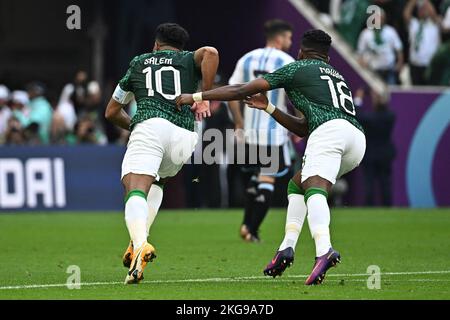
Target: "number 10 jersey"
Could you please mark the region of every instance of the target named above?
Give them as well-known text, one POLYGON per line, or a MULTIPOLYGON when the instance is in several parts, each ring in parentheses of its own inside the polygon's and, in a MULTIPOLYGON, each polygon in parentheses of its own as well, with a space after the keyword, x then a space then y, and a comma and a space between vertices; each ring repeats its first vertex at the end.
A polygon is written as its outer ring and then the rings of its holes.
POLYGON ((201 71, 196 65, 194 59, 194 52, 186 51, 163 50, 141 55, 136 57, 131 61, 130 66, 125 76, 120 80, 119 85, 122 90, 133 93, 135 97, 137 105, 137 111, 131 122, 131 130, 136 124, 151 118, 163 118, 182 128, 192 131, 194 131, 194 115, 190 110, 190 106, 183 106, 181 111, 177 110, 175 101, 176 97, 183 93, 193 93, 197 91, 198 83, 201 79, 201 71))

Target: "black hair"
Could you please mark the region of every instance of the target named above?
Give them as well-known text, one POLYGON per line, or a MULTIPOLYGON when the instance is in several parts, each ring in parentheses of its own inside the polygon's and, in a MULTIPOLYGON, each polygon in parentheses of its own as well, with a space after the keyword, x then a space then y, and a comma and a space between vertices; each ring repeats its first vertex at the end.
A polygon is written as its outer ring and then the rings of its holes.
POLYGON ((175 23, 163 23, 158 26, 156 30, 155 37, 158 42, 162 44, 171 46, 178 49, 182 50, 189 39, 189 34, 184 28, 179 25, 175 23))
POLYGON ((274 19, 272 20, 268 20, 264 25, 264 30, 265 36, 267 40, 271 39, 276 36, 284 32, 289 31, 293 32, 293 28, 291 24, 283 20, 278 19, 274 19))
POLYGON ((318 29, 310 30, 304 33, 302 38, 301 45, 303 49, 311 49, 321 54, 329 55, 328 54, 332 42, 331 37, 327 33, 323 31, 318 29))

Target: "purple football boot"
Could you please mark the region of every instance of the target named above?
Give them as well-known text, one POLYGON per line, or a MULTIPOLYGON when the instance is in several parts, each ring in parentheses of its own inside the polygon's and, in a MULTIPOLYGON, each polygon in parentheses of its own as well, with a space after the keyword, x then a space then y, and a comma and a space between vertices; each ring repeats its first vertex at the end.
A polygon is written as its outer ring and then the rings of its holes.
POLYGON ((285 249, 277 252, 275 256, 271 261, 266 267, 264 271, 264 275, 269 276, 271 276, 275 278, 277 276, 281 276, 287 267, 289 267, 293 264, 294 260, 294 251, 292 247, 289 247, 285 249))
POLYGON ((337 263, 340 263, 340 256, 339 252, 335 251, 335 250, 331 248, 326 254, 316 258, 313 270, 305 282, 305 285, 317 285, 322 283, 325 277, 327 270, 337 265, 337 263))

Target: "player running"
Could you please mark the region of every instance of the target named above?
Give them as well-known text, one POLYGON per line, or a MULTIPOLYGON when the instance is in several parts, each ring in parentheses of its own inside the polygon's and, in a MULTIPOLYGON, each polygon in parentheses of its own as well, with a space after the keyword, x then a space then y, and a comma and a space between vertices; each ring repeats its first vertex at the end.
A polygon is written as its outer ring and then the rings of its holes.
POLYGON ((199 81, 202 79, 202 90, 208 90, 212 87, 219 61, 217 49, 210 47, 204 47, 192 52, 182 50, 189 37, 187 31, 177 24, 166 23, 158 26, 156 30, 156 36, 153 52, 138 56, 133 59, 126 74, 120 81, 107 107, 105 115, 107 119, 116 125, 131 132, 125 155, 122 164, 121 179, 125 189, 125 219, 131 240, 123 258, 124 265, 129 268, 125 281, 126 284, 137 283, 143 279, 143 271, 149 261, 155 257, 155 248, 147 242, 149 230, 156 216, 162 201, 164 184, 168 178, 176 175, 186 161, 190 158, 198 139, 198 135, 194 130, 194 113, 197 118, 209 115, 209 102, 195 104, 192 108, 186 104, 177 109, 175 98, 184 92, 193 93, 197 91, 199 81), (137 112, 131 120, 123 109, 134 97, 137 102, 137 112))
POLYGON ((330 237, 330 211, 327 201, 327 196, 336 179, 358 166, 364 155, 366 143, 362 127, 355 118, 356 111, 353 102, 351 93, 342 75, 330 65, 328 53, 331 43, 331 36, 320 30, 310 30, 303 35, 298 60, 249 83, 218 88, 207 92, 181 95, 177 100, 177 104, 189 104, 206 100, 238 100, 247 98, 246 102, 252 106, 266 111, 277 121, 289 130, 300 136, 308 136, 307 145, 303 159, 302 170, 291 179, 288 186, 288 205, 285 232, 285 236, 275 256, 265 269, 264 274, 274 277, 283 273, 285 269, 293 263, 296 244, 307 212, 309 225, 316 249, 316 257, 313 270, 304 284, 309 285, 322 283, 328 269, 340 262, 340 254, 332 248, 330 237), (284 88, 295 107, 305 115, 301 118, 286 114, 268 102, 262 95, 249 96, 277 88, 284 88))
MULTIPOLYGON (((241 237, 245 240, 251 242, 259 242, 258 230, 266 215, 270 205, 276 178, 281 177, 288 173, 290 164, 288 145, 289 140, 288 131, 267 114, 251 108, 246 108, 242 117, 239 101, 230 101, 229 105, 235 124, 235 129, 245 129, 246 150, 257 150, 269 156, 270 154, 269 166, 260 166, 261 161, 257 159, 256 164, 246 164, 243 169, 251 173, 245 194, 245 202, 244 217, 240 232, 241 237)), ((238 61, 232 76, 229 80, 230 85, 239 84, 250 81, 276 70, 285 65, 295 60, 286 52, 291 48, 292 27, 288 22, 276 19, 267 21, 264 26, 266 41, 266 47, 253 50, 247 53, 238 61)), ((272 104, 277 105, 282 111, 287 111, 285 93, 282 89, 270 91, 268 97, 272 104)))

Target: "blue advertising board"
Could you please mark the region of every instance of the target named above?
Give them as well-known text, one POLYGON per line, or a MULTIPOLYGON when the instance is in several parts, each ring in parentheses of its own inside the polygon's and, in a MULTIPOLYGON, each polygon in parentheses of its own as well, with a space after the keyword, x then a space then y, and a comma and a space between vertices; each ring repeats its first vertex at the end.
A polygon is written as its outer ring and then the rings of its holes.
POLYGON ((116 146, 72 146, 70 147, 0 147, 0 212, 28 211, 35 210, 39 211, 64 210, 120 210, 123 206, 123 191, 120 181, 120 173, 121 163, 125 148, 116 146))

